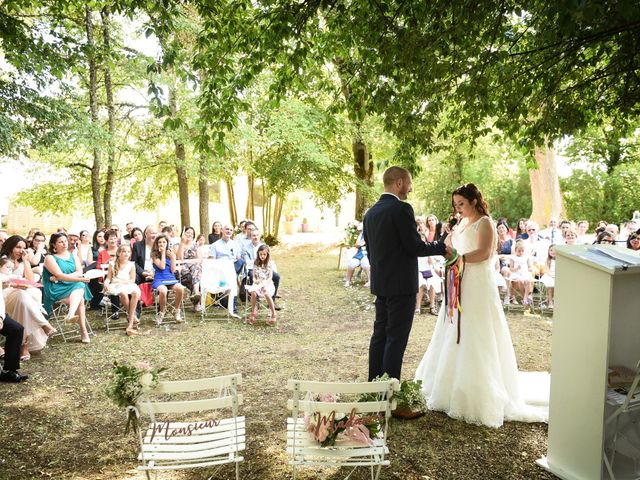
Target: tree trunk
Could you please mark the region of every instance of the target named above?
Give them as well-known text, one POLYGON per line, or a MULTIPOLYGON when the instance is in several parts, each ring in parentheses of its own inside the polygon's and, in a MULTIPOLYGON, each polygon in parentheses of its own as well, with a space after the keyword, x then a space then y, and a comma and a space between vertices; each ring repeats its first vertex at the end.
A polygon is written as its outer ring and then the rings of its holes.
MULTIPOLYGON (((191 226, 190 218, 188 180, 186 169, 186 156, 184 143, 174 137, 175 161, 175 168, 178 182, 180 209, 181 224, 183 229, 187 226, 191 226)), ((169 103, 171 118, 177 118, 177 108, 176 91, 175 86, 169 86, 169 103)))
POLYGON ((114 105, 110 66, 111 47, 110 46, 110 20, 108 7, 105 7, 101 12, 102 23, 103 27, 103 39, 105 56, 104 63, 104 79, 108 117, 109 135, 107 170, 105 185, 103 195, 104 220, 107 227, 112 224, 112 214, 111 203, 116 164, 115 140, 116 134, 114 105))
POLYGON ((356 186, 356 195, 355 220, 362 221, 367 205, 367 195, 368 187, 373 187, 373 162, 367 146, 362 139, 359 137, 352 140, 352 147, 354 159, 354 172, 356 176, 360 181, 356 186))
POLYGON ((228 201, 229 205, 230 221, 231 225, 235 227, 237 224, 237 211, 235 201, 235 197, 233 185, 233 179, 225 179, 227 189, 228 201))
POLYGON ((284 200, 280 196, 276 196, 273 221, 273 235, 274 239, 277 239, 279 235, 279 225, 281 217, 284 200))
MULTIPOLYGON (((89 81, 89 104, 91 121, 94 127, 98 127, 98 110, 97 87, 97 75, 96 52, 93 29, 92 17, 92 13, 89 7, 85 7, 85 23, 88 51, 89 81)), ((98 146, 94 143, 93 154, 93 164, 91 167, 91 184, 94 213, 96 224, 96 228, 101 228, 106 227, 103 212, 100 178, 101 170, 101 154, 98 146)))
POLYGON ((245 218, 253 220, 254 218, 254 186, 255 182, 252 174, 248 174, 247 179, 248 190, 247 203, 245 214, 245 218))
POLYGON ((367 205, 367 195, 369 188, 373 186, 373 174, 374 166, 368 148, 359 132, 364 118, 360 112, 364 111, 365 100, 362 96, 355 98, 355 102, 352 101, 352 91, 348 81, 355 73, 348 67, 348 63, 341 58, 334 58, 333 62, 337 69, 341 82, 341 90, 347 106, 352 105, 359 105, 361 108, 354 113, 353 108, 348 113, 348 117, 355 122, 356 130, 356 135, 352 142, 352 146, 354 165, 354 173, 359 182, 356 183, 355 216, 355 220, 362 221, 367 205))
POLYGON ((564 212, 564 206, 559 183, 559 179, 556 166, 554 152, 547 144, 543 147, 536 147, 534 153, 537 168, 529 170, 533 209, 531 219, 542 225, 546 225, 551 217, 559 219, 564 212))
POLYGON ((199 198, 199 216, 200 232, 206 234, 209 232, 210 225, 209 224, 209 189, 207 164, 205 159, 201 159, 199 165, 199 176, 198 180, 199 198))

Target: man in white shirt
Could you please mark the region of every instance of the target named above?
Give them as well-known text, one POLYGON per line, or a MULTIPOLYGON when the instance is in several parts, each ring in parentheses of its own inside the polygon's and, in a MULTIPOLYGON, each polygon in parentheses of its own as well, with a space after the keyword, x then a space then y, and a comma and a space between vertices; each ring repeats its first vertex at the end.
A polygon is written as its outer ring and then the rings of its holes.
POLYGON ((253 232, 257 231, 257 227, 251 220, 247 220, 245 223, 243 235, 241 235, 236 239, 243 251, 252 243, 252 236, 253 232))
POLYGON ((527 250, 527 254, 531 257, 534 268, 534 275, 539 275, 545 265, 548 254, 548 250, 551 242, 542 238, 538 233, 538 224, 533 221, 528 221, 526 224, 526 231, 529 237, 524 242, 527 250))
MULTIPOLYGON (((260 240, 260 234, 257 229, 253 229, 251 232, 250 242, 243 246, 242 257, 244 260, 249 273, 253 268, 255 259, 257 258, 257 251, 259 247, 262 243, 260 240)), ((250 276, 250 273, 247 274, 250 276)))
POLYGON ((556 218, 551 218, 547 228, 537 232, 542 239, 548 240, 552 244, 559 244, 563 243, 562 231, 558 227, 558 222, 556 218))
POLYGON ((223 226, 220 239, 211 245, 211 257, 218 259, 223 258, 231 259, 234 263, 236 273, 240 272, 245 263, 242 257, 242 247, 235 242, 231 237, 233 230, 231 225, 228 224, 223 226))
POLYGON ((0 382, 17 383, 27 380, 29 376, 18 373, 20 366, 20 352, 24 331, 23 326, 6 315, 5 306, 1 282, 0 285, 0 334, 6 337, 3 368, 0 372, 0 382))

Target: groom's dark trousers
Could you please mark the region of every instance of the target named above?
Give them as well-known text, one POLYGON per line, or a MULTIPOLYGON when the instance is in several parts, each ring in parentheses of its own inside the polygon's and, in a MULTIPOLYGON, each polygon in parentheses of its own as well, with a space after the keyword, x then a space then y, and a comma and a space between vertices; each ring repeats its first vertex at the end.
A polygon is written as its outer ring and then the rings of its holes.
POLYGON ((376 316, 369 349, 369 380, 386 373, 391 377, 400 379, 403 358, 412 325, 418 284, 418 257, 434 255, 445 255, 445 243, 424 243, 417 232, 414 213, 411 205, 400 200, 395 195, 383 193, 378 201, 368 211, 364 218, 363 229, 371 271, 371 291, 376 297, 376 316))

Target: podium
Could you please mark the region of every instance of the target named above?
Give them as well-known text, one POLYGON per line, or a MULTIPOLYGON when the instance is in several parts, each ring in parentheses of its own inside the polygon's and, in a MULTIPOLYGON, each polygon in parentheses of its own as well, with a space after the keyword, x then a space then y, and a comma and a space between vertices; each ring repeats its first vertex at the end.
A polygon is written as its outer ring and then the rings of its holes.
MULTIPOLYGON (((539 465, 564 480, 611 478, 604 467, 603 457, 607 432, 605 427, 608 366, 619 365, 634 368, 640 358, 640 256, 629 250, 614 246, 595 245, 591 246, 557 246, 555 311, 553 321, 551 381, 547 456, 537 461, 539 465)), ((630 477, 614 471, 616 478, 638 478, 638 474, 630 477)))

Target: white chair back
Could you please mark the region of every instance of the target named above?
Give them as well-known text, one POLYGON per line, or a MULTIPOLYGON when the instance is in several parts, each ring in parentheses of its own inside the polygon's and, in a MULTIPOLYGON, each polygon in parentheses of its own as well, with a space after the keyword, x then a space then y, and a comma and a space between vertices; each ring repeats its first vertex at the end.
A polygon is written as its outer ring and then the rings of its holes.
POLYGON ((243 402, 243 396, 237 392, 242 381, 240 373, 219 377, 190 380, 161 382, 153 391, 136 405, 138 415, 150 416, 150 422, 145 431, 139 430, 140 452, 138 458, 143 464, 137 468, 142 471, 175 470, 231 463, 236 463, 236 479, 240 478, 238 463, 245 459, 239 454, 246 449, 245 417, 239 416, 239 407, 243 402), (167 400, 163 397, 197 393, 214 390, 218 395, 193 399, 191 394, 188 399, 167 400), (200 417, 185 419, 183 414, 194 414, 199 413, 200 417), (218 411, 226 411, 231 415, 218 415, 218 411), (161 396, 162 400, 155 400, 151 398, 161 396), (156 418, 162 414, 162 419, 156 418))
POLYGON ((388 421, 395 406, 395 402, 392 398, 394 392, 399 390, 399 381, 392 379, 387 381, 358 383, 342 383, 290 380, 287 388, 293 392, 288 402, 288 408, 291 412, 291 416, 288 420, 287 435, 287 452, 290 459, 288 463, 294 467, 293 475, 295 480, 296 467, 301 465, 314 466, 349 467, 370 466, 372 479, 379 476, 381 466, 389 464, 386 440, 388 421), (369 445, 347 439, 338 441, 330 448, 322 446, 308 431, 308 418, 320 421, 331 419, 338 421, 346 416, 380 414, 381 429, 372 439, 369 445), (327 401, 326 394, 335 395, 336 401, 327 401), (366 401, 361 401, 360 395, 367 395, 366 401))

